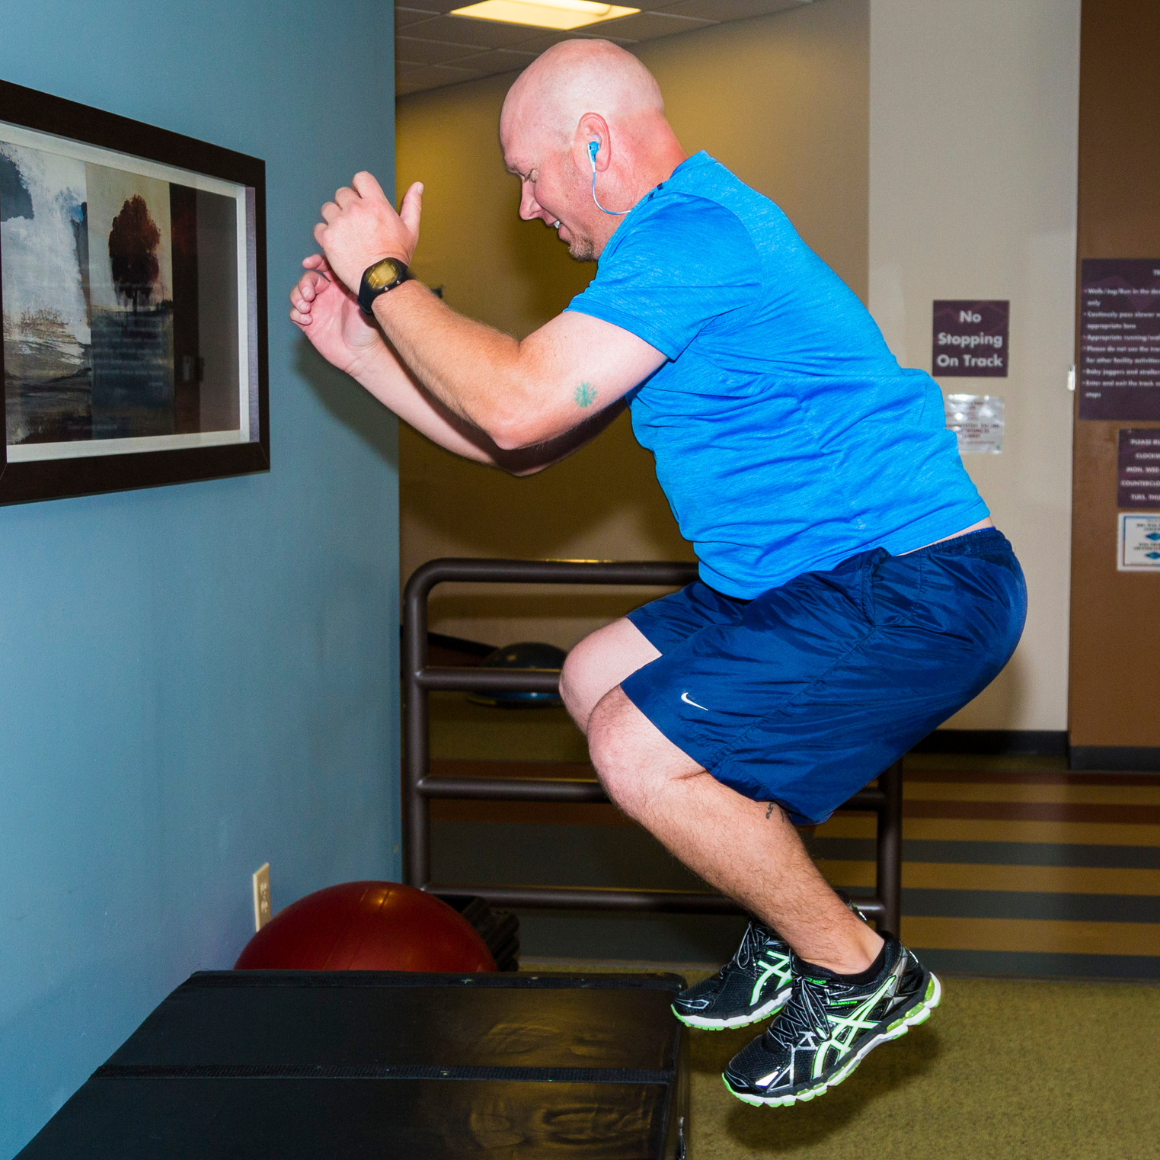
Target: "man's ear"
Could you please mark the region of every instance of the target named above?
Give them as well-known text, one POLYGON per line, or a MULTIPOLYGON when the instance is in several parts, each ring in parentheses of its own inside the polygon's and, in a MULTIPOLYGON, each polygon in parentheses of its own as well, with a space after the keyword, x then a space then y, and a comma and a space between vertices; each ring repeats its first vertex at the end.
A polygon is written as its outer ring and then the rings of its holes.
POLYGON ((611 134, 607 123, 601 115, 593 113, 586 113, 579 119, 574 144, 574 155, 576 163, 584 172, 590 173, 594 165, 596 172, 603 173, 611 163, 612 147, 611 134))

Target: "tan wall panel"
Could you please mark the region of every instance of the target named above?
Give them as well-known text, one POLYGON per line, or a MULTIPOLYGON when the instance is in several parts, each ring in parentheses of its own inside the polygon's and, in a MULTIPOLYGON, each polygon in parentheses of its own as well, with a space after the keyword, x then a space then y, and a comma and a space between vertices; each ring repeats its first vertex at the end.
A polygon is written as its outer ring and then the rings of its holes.
POLYGON ((949 721, 949 728, 1063 731, 1067 726, 1067 649, 1070 513, 1071 405, 1066 383, 1073 356, 1076 149, 1078 94, 1079 0, 969 0, 954 4, 915 0, 871 0, 870 252, 871 310, 902 365, 931 369, 932 304, 935 299, 1008 299, 1011 304, 1010 370, 1007 378, 941 378, 943 391, 1005 396, 1006 431, 1001 455, 965 455, 964 462, 1000 528, 1011 538, 1028 578, 1029 610, 1026 630, 1013 660, 985 692, 949 721))

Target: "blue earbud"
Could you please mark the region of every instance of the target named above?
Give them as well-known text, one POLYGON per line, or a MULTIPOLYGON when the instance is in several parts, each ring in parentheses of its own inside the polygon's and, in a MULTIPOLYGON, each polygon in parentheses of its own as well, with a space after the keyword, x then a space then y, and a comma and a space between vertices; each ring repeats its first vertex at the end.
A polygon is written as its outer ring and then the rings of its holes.
POLYGON ((600 146, 598 141, 592 141, 588 143, 588 153, 590 160, 592 171, 592 197, 595 204, 601 211, 612 216, 623 216, 630 211, 610 211, 601 206, 596 196, 595 186, 596 182, 596 159, 600 146))

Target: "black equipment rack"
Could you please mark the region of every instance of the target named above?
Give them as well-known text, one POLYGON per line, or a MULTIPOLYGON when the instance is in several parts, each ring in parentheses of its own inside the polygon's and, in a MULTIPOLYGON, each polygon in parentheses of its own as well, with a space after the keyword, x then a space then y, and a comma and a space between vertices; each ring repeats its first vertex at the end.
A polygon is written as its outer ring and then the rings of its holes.
MULTIPOLYGON (((560 778, 533 780, 519 778, 435 777, 430 774, 428 693, 435 691, 488 692, 558 692, 558 673, 538 671, 428 666, 428 596, 438 584, 450 582, 570 584, 680 587, 697 579, 696 564, 685 562, 614 562, 443 558, 430 561, 415 571, 405 588, 403 604, 404 757, 403 772, 404 838, 404 875, 406 883, 436 894, 474 895, 493 905, 513 907, 725 914, 742 912, 733 900, 714 892, 646 889, 445 883, 431 881, 429 804, 432 799, 549 802, 608 802, 608 798, 598 781, 560 778)), ((878 775, 877 785, 854 794, 840 809, 877 814, 876 897, 854 899, 859 910, 883 929, 898 934, 901 910, 902 769, 900 760, 878 775)))

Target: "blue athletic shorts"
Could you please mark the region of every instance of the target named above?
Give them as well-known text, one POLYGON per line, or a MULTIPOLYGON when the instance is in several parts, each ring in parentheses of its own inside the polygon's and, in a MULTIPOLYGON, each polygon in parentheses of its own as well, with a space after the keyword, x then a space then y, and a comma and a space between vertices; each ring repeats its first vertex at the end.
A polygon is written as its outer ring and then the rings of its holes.
POLYGON ((726 596, 699 581, 628 614, 630 621, 663 654, 621 682, 627 696, 667 738, 726 785, 754 800, 778 802, 798 824, 818 823, 982 690, 1007 663, 1021 635, 1026 613, 1026 590, 1021 568, 1007 539, 995 529, 983 529, 897 557, 880 548, 853 556, 829 571, 806 573, 749 601, 726 596))

